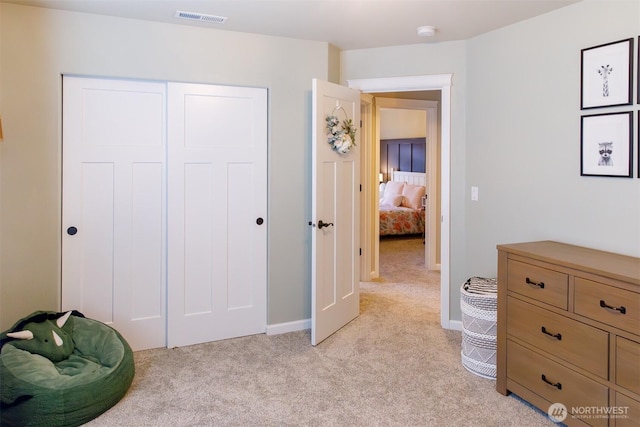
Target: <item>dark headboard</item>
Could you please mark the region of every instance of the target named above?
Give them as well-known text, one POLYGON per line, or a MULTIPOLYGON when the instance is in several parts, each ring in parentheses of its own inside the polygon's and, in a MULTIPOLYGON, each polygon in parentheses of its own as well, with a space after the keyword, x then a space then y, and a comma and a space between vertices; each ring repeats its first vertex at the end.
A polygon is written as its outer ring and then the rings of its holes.
POLYGON ((380 170, 384 175, 384 180, 387 181, 391 179, 391 169, 410 172, 426 172, 425 164, 426 154, 426 138, 422 137, 419 138, 385 139, 380 141, 380 170))

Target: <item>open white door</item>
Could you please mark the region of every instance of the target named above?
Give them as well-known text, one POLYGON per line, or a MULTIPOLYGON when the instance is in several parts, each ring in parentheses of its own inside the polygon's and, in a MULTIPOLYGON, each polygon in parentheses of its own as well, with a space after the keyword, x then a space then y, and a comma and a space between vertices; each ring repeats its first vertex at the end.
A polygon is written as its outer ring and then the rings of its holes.
POLYGON ((312 345, 316 345, 359 315, 359 244, 360 156, 360 91, 315 79, 313 83, 312 156, 312 246, 312 328, 311 337, 312 345), (328 141, 327 130, 327 116, 336 116, 340 122, 339 130, 343 130, 343 121, 351 119, 356 128, 355 145, 348 152, 341 154, 334 150, 328 141))

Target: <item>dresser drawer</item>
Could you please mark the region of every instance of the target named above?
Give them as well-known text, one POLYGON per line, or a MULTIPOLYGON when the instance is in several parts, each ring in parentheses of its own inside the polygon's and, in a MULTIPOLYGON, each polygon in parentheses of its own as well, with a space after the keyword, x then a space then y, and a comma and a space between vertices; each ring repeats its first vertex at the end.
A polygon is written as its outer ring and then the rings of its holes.
POLYGON ((640 343, 629 340, 619 336, 616 339, 616 383, 621 386, 635 393, 640 395, 640 343))
POLYGON ((608 354, 609 334, 606 332, 522 301, 516 298, 508 297, 507 314, 507 333, 543 350, 548 353, 560 358, 603 378, 608 379, 608 354))
POLYGON ((566 310, 568 298, 568 275, 563 273, 521 262, 513 260, 508 260, 508 290, 521 294, 534 299, 566 310))
POLYGON ((640 419, 640 402, 637 401, 623 394, 616 392, 616 413, 612 417, 615 422, 611 424, 617 427, 637 427, 640 419))
POLYGON ((575 277, 575 313, 635 334, 640 334, 640 294, 578 277, 575 277))
MULTIPOLYGON (((572 408, 589 407, 608 407, 608 388, 578 373, 550 360, 539 354, 529 350, 511 340, 507 340, 507 377, 525 387, 550 402, 561 403, 565 405, 570 412, 572 408)), ((583 419, 583 421, 593 426, 604 427, 608 426, 608 420, 601 418, 583 419)))

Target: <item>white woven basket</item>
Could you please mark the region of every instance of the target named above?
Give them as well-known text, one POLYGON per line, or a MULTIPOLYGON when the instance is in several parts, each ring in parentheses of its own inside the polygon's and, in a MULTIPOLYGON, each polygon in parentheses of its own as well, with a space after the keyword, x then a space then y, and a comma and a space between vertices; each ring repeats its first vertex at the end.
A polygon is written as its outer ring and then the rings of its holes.
POLYGON ((497 284, 496 279, 488 279, 476 277, 472 277, 461 287, 462 335, 462 347, 461 356, 463 366, 471 372, 485 378, 496 379, 496 370, 497 334, 496 328, 497 320, 497 284))

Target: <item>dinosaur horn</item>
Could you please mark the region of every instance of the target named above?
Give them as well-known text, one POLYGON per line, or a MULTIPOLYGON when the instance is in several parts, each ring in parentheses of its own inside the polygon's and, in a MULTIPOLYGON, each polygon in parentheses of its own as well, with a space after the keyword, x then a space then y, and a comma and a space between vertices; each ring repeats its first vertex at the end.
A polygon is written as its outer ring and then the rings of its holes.
POLYGON ((57 326, 61 328, 63 327, 70 316, 72 312, 73 311, 68 311, 68 312, 56 320, 56 322, 57 326))
POLYGON ((63 341, 59 335, 54 331, 52 330, 53 337, 56 344, 59 347, 63 345, 63 341))
POLYGON ((12 338, 26 340, 30 340, 34 338, 33 333, 28 330, 24 330, 22 331, 7 333, 7 336, 12 338))

